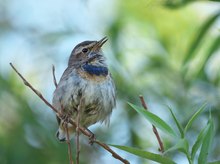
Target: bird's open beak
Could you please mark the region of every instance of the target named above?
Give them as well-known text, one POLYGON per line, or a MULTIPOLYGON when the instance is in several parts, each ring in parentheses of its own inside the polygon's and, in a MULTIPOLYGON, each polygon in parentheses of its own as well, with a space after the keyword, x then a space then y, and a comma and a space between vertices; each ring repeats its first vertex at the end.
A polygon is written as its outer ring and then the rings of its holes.
POLYGON ((97 42, 92 49, 92 50, 89 54, 88 56, 89 58, 87 62, 89 62, 93 61, 96 57, 100 56, 100 54, 96 52, 99 51, 104 44, 105 42, 106 44, 107 39, 108 41, 107 37, 105 37, 100 40, 98 41, 97 42))
POLYGON ((93 50, 99 50, 104 44, 105 43, 106 43, 108 39, 106 38, 108 37, 105 37, 100 40, 96 42, 98 43, 96 43, 93 50))
POLYGON ((106 38, 108 37, 106 37, 102 38, 101 40, 99 40, 97 44, 100 49, 104 44, 105 43, 106 43, 108 39, 106 38))

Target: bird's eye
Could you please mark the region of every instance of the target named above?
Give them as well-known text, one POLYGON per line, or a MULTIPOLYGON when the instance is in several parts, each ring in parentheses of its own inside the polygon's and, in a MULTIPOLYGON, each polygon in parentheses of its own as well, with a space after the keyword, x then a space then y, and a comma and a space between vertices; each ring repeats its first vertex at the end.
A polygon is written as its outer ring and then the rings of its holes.
POLYGON ((83 48, 82 51, 83 53, 87 53, 88 51, 88 49, 87 48, 83 48))

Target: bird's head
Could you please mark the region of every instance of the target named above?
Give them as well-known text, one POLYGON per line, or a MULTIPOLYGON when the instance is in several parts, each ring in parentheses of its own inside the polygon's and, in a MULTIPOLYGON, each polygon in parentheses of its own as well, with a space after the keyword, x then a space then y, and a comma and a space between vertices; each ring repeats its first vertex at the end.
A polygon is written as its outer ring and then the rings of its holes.
POLYGON ((69 59, 68 66, 80 67, 81 66, 85 64, 87 64, 99 66, 105 66, 105 59, 102 52, 101 48, 106 41, 107 41, 107 37, 105 37, 98 41, 86 41, 82 42, 75 46, 71 54, 69 59))

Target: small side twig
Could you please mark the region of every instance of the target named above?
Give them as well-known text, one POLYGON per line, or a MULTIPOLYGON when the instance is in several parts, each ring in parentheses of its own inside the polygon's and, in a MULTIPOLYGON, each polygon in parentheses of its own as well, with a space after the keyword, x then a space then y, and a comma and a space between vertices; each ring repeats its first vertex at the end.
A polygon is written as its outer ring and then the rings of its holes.
POLYGON ((52 65, 52 69, 53 77, 53 81, 56 88, 57 88, 58 85, 56 80, 55 71, 55 67, 56 66, 52 65))
POLYGON ((78 106, 77 110, 76 125, 77 123, 76 130, 76 164, 79 164, 80 148, 79 139, 80 129, 79 131, 80 123, 80 113, 83 109, 84 100, 83 96, 80 100, 80 102, 78 106))
MULTIPOLYGON (((163 143, 158 132, 156 127, 153 125, 152 124, 152 128, 155 135, 159 144, 159 148, 160 146, 159 151, 163 153, 164 152, 164 148, 163 143)), ((144 99, 142 95, 139 96, 141 102, 144 109, 148 110, 147 106, 144 99)))
POLYGON ((68 127, 68 123, 65 123, 65 128, 67 136, 67 141, 66 142, 68 146, 68 150, 69 160, 70 164, 74 164, 73 161, 72 157, 72 153, 70 139, 68 127))
MULTIPOLYGON (((70 164, 73 164, 72 153, 71 144, 70 139, 68 126, 69 120, 68 119, 70 118, 66 117, 65 117, 63 122, 63 126, 65 129, 67 138, 66 142, 68 146, 68 152, 69 160, 70 164)), ((64 114, 65 116, 64 112, 64 108, 61 101, 60 100, 61 110, 61 114, 64 114)))
MULTIPOLYGON (((11 62, 10 64, 12 68, 18 75, 23 81, 25 85, 31 89, 45 104, 53 110, 60 119, 62 119, 62 114, 55 108, 45 99, 41 93, 34 88, 33 87, 17 70, 13 65, 11 62)), ((107 145, 106 144, 99 141, 95 139, 94 142, 105 149, 106 150, 110 153, 111 153, 114 158, 119 160, 125 164, 130 164, 129 161, 128 161, 120 156, 115 152, 107 145)), ((91 134, 84 128, 79 126, 79 129, 85 136, 90 137, 91 137, 91 134)), ((76 122, 72 119, 70 119, 69 122, 71 124, 74 126, 77 126, 76 122)))

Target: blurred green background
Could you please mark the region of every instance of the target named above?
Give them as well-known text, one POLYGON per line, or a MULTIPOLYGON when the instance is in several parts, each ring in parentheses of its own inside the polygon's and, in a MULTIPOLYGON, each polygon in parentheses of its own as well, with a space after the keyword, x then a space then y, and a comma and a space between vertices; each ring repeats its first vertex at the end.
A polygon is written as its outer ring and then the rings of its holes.
MULTIPOLYGON (((215 1, 169 0, 110 0, 106 1, 98 0, 69 0, 59 1, 47 0, 43 1, 23 0, 0 0, 0 164, 21 164, 26 163, 39 164, 51 164, 68 163, 67 145, 59 143, 55 137, 57 125, 54 113, 31 91, 27 88, 9 66, 9 62, 13 63, 18 70, 51 102, 54 88, 51 67, 55 64, 57 79, 59 79, 67 65, 67 61, 71 51, 76 44, 85 40, 97 40, 105 36, 110 39, 103 48, 117 87, 117 106, 112 115, 110 127, 98 124, 91 126, 91 130, 95 133, 97 138, 106 143, 131 146, 158 153, 158 144, 152 131, 151 126, 146 120, 135 113, 126 103, 129 102, 140 105, 138 95, 142 94, 145 98, 150 111, 167 121, 170 125, 174 125, 168 110, 167 105, 171 107, 184 126, 187 120, 198 108, 202 104, 206 101, 214 119, 216 135, 209 157, 209 161, 220 160, 220 30, 220 3, 215 1)), ((115 159, 107 152, 96 145, 90 146, 86 137, 81 136, 81 164, 115 163, 121 163, 115 159)), ((207 109, 192 126, 188 138, 193 142, 198 132, 206 123, 208 115, 207 109)), ((119 154, 133 163, 154 163, 136 157, 130 154, 114 149, 119 154)), ((180 154, 167 154, 179 164, 184 164, 188 161, 180 154)), ((168 136, 159 131, 166 148, 175 143, 168 136)), ((72 141, 73 149, 75 149, 75 145, 72 141)))

